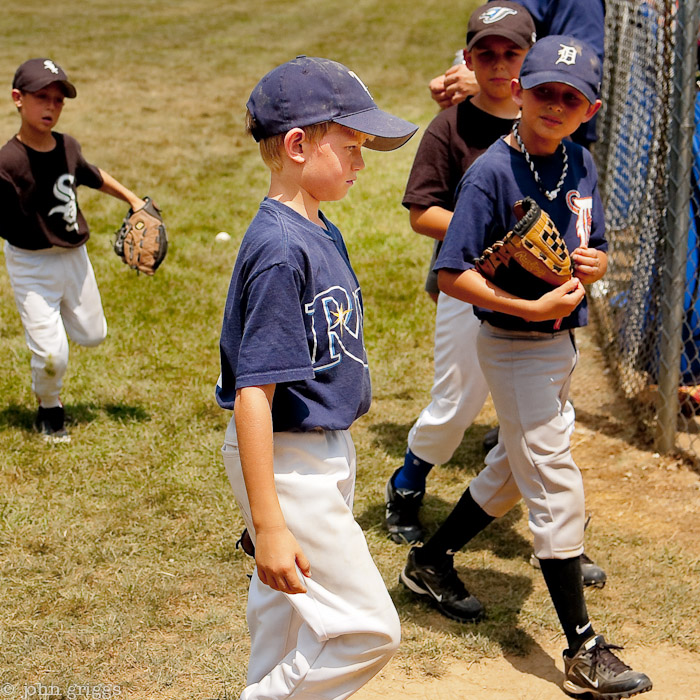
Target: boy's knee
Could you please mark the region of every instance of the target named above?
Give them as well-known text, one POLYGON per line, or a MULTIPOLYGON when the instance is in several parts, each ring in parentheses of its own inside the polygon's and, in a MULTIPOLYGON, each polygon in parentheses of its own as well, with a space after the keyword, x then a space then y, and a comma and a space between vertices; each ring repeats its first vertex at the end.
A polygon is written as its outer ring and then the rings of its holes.
POLYGON ((72 340, 81 346, 90 347, 94 347, 100 344, 106 339, 108 330, 106 320, 103 319, 101 326, 99 325, 92 329, 86 329, 79 333, 74 332, 69 334, 72 340))

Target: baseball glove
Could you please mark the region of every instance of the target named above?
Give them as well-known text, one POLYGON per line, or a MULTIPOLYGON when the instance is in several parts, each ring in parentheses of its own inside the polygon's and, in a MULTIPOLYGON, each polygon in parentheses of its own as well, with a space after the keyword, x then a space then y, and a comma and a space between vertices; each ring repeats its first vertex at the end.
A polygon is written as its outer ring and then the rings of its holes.
POLYGON ((166 256, 168 244, 167 234, 160 210, 149 197, 144 197, 145 204, 142 208, 134 211, 130 208, 114 238, 114 252, 130 267, 149 276, 153 275, 166 256))
POLYGON ((485 250, 475 262, 476 269, 484 276, 508 291, 519 293, 508 284, 509 276, 518 277, 521 288, 523 276, 517 266, 552 286, 559 286, 571 278, 573 273, 573 265, 565 242, 547 213, 543 211, 533 199, 528 197, 515 203, 513 210, 519 220, 507 235, 485 250))

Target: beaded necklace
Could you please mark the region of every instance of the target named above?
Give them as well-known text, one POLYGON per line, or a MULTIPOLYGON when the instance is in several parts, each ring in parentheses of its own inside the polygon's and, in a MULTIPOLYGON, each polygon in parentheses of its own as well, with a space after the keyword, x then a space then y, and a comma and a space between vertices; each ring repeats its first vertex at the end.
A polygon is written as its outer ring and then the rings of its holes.
POLYGON ((518 131, 518 120, 513 124, 512 131, 515 139, 528 164, 537 185, 541 192, 546 196, 548 200, 553 201, 557 196, 568 172, 568 158, 567 151, 562 141, 561 145, 563 156, 563 165, 561 175, 554 189, 548 191, 544 187, 530 155, 524 145, 518 131))

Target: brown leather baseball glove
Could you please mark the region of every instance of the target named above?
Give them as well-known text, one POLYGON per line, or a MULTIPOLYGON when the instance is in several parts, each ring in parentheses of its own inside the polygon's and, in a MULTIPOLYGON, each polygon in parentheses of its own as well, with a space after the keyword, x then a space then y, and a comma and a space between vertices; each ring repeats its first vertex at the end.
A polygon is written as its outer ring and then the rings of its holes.
POLYGON ((167 254, 168 243, 167 234, 160 210, 149 197, 144 197, 145 204, 142 208, 134 211, 130 208, 120 228, 116 233, 114 244, 114 251, 124 262, 132 268, 147 275, 152 276, 167 254))

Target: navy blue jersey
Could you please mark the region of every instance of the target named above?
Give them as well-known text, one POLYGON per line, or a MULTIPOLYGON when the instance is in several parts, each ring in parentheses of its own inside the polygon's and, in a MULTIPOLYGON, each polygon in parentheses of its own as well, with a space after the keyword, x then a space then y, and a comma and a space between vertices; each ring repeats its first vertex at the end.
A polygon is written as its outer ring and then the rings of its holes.
MULTIPOLYGON (((518 221, 512 209, 514 202, 530 196, 547 212, 564 239, 570 252, 582 245, 606 251, 604 212, 597 185, 597 172, 590 153, 584 148, 570 141, 565 142, 569 164, 568 173, 557 197, 551 202, 540 192, 523 154, 499 139, 468 169, 459 185, 455 211, 434 269, 461 271, 473 268, 475 259, 488 247, 506 235, 518 221)), ((498 327, 522 330, 553 331, 555 321, 532 323, 518 317, 475 306, 476 316, 498 327)), ((531 157, 546 189, 554 188, 561 174, 563 162, 559 148, 552 156, 531 157)), ((523 271, 519 290, 514 292, 523 298, 534 299, 551 290, 551 286, 523 271)), ((587 324, 587 302, 585 298, 575 311, 561 322, 561 329, 579 327, 587 324)))
POLYGON ((233 410, 236 389, 273 383, 277 385, 272 406, 273 427, 275 431, 307 431, 319 428, 330 430, 346 429, 369 409, 371 398, 370 378, 363 338, 363 308, 359 284, 350 264, 347 251, 339 230, 320 213, 326 229, 311 222, 284 204, 266 197, 245 234, 236 261, 226 303, 220 342, 221 378, 216 393, 218 403, 224 408, 233 410))

